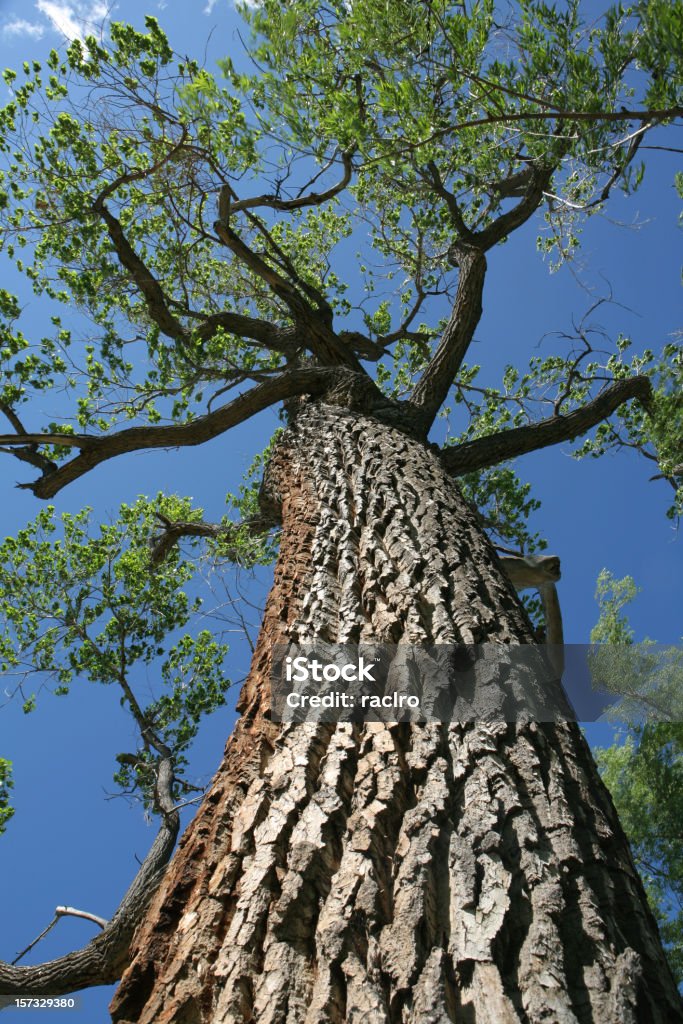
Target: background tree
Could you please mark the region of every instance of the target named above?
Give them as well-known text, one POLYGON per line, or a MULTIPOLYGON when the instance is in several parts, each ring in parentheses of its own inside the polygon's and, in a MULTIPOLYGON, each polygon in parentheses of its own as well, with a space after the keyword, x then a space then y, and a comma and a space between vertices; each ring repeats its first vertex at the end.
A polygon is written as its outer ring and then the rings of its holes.
POLYGON ((631 672, 622 672, 610 681, 611 688, 624 696, 614 713, 621 722, 620 733, 613 744, 596 752, 597 763, 615 801, 619 816, 631 843, 635 861, 658 920, 670 963, 679 983, 683 978, 683 871, 680 828, 682 813, 683 730, 681 724, 681 660, 679 649, 663 649, 648 640, 634 649, 634 633, 623 610, 637 595, 638 589, 631 577, 616 579, 606 570, 600 574, 596 595, 600 606, 600 618, 591 635, 592 643, 620 645, 631 661, 631 672), (630 679, 639 662, 643 662, 643 670, 630 679), (661 710, 653 705, 653 697, 663 703, 661 710))
MULTIPOLYGON (((176 59, 153 18, 146 34, 113 25, 110 49, 93 39, 7 80, 15 95, 2 115, 8 161, 5 248, 48 303, 77 303, 94 322, 93 344, 80 348, 55 310, 54 332, 31 347, 16 325, 20 307, 5 294, 5 414, 11 428, 1 445, 39 472, 30 489, 44 499, 107 460, 134 450, 202 443, 276 402, 285 402, 288 427, 272 451, 258 504, 245 492, 243 525, 204 523, 199 514, 149 503, 136 511, 110 549, 106 532, 49 558, 46 517, 21 537, 22 564, 46 566, 14 593, 6 651, 69 685, 71 672, 118 682, 140 726, 141 749, 120 763, 124 785, 139 784, 162 815, 162 833, 173 826, 183 740, 198 714, 221 699, 211 679, 220 655, 205 637, 196 664, 207 699, 184 703, 183 676, 197 649, 164 648, 168 633, 185 622, 182 607, 147 638, 140 608, 186 572, 176 546, 182 536, 208 536, 239 561, 267 557, 260 534, 282 523, 277 577, 226 761, 139 935, 113 1014, 116 1020, 338 1019, 365 1012, 381 1020, 467 1012, 479 1019, 680 1019, 680 1005, 614 815, 576 727, 453 726, 277 729, 269 722, 266 687, 272 642, 310 637, 420 642, 530 641, 533 636, 475 516, 450 480, 461 475, 492 531, 527 548, 533 542, 520 524, 520 485, 499 465, 516 456, 580 436, 636 398, 647 409, 596 435, 594 451, 627 444, 655 457, 678 493, 680 356, 675 346, 628 360, 625 340, 606 358, 580 328, 569 352, 506 371, 502 389, 481 388, 465 358, 481 314, 487 254, 544 208, 552 247, 565 258, 577 242, 572 222, 604 205, 613 189, 638 185, 634 162, 648 132, 680 116, 680 4, 644 3, 586 29, 574 3, 559 12, 524 2, 500 25, 492 5, 403 4, 319 5, 266 3, 252 13, 257 78, 223 64, 226 86, 192 61, 176 59), (61 378, 74 389, 81 363, 88 382, 77 398, 76 420, 28 430, 20 405, 61 378), (166 659, 171 697, 151 709, 138 707, 124 669, 153 654, 166 659), (448 398, 470 415, 455 443, 437 453, 427 438, 448 398), (369 296, 358 304, 340 261, 358 248, 357 273, 369 296), (68 567, 83 549, 89 562, 73 593, 64 589, 68 567)), ((135 897, 86 950, 44 969, 2 969, 4 991, 61 991, 118 976, 143 902, 135 897)))

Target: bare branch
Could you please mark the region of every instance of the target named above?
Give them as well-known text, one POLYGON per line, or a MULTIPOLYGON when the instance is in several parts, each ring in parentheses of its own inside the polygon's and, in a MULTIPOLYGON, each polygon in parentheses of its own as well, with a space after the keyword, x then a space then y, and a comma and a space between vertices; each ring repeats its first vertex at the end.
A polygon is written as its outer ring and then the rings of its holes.
POLYGON ((43 964, 21 967, 0 962, 0 995, 61 995, 96 985, 111 984, 119 978, 127 965, 130 943, 136 929, 160 882, 174 848, 179 829, 179 816, 172 802, 173 767, 170 759, 163 759, 158 766, 157 787, 157 800, 163 812, 161 826, 154 842, 115 914, 99 933, 83 948, 43 964))
POLYGON ((652 395, 652 386, 647 376, 635 376, 621 380, 617 380, 584 406, 564 416, 556 415, 536 423, 503 431, 442 450, 442 458, 447 469, 455 476, 492 466, 512 458, 578 437, 604 420, 626 401, 636 398, 647 407, 652 395))
POLYGON ((287 371, 254 387, 216 410, 187 423, 158 426, 141 426, 129 428, 105 436, 29 434, 23 437, 12 435, 0 435, 0 445, 15 452, 15 446, 26 445, 27 441, 34 444, 62 444, 81 449, 81 453, 73 459, 58 467, 50 462, 50 470, 33 483, 19 486, 32 490, 36 497, 47 499, 52 497, 68 484, 79 478, 98 465, 114 457, 135 451, 152 449, 196 446, 214 438, 273 404, 304 394, 319 395, 342 383, 350 376, 354 378, 362 377, 365 387, 376 388, 366 373, 356 375, 341 367, 304 367, 287 371))
POLYGON ((16 956, 11 965, 14 966, 36 946, 56 925, 63 916, 71 916, 85 919, 97 924, 102 929, 106 927, 108 920, 89 912, 66 906, 59 906, 55 908, 55 915, 51 921, 39 934, 35 939, 31 942, 16 956))
POLYGON ((101 928, 105 928, 108 922, 108 920, 92 913, 68 906, 59 906, 55 908, 56 917, 70 916, 79 918, 90 921, 96 924, 101 928))
POLYGON ((343 175, 339 182, 323 192, 318 193, 312 192, 293 199, 283 199, 279 196, 266 194, 246 199, 237 199, 230 202, 230 212, 236 212, 263 207, 268 207, 280 211, 290 211, 312 206, 321 205, 333 198, 344 190, 351 180, 353 168, 352 161, 353 152, 343 152, 341 156, 343 167, 343 175))

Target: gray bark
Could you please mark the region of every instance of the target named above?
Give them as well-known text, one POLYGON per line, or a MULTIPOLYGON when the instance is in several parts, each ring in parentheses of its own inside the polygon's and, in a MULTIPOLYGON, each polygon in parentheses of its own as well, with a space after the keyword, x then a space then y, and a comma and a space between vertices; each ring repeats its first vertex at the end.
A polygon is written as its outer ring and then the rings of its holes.
POLYGON ((283 524, 281 552, 251 672, 241 698, 241 716, 213 785, 178 851, 134 943, 131 962, 111 1007, 116 1024, 342 1024, 449 1024, 628 1024, 682 1021, 681 1004, 616 815, 576 724, 308 724, 276 727, 268 718, 268 675, 273 644, 319 638, 350 642, 371 638, 394 642, 533 642, 531 628, 476 518, 432 451, 400 430, 336 406, 307 404, 287 431, 266 474, 267 501, 279 509, 283 524))

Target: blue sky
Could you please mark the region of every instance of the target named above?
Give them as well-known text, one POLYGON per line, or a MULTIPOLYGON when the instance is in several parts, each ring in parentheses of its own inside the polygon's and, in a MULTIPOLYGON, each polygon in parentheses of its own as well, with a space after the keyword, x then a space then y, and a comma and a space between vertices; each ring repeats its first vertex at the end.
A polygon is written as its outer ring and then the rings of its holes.
MULTIPOLYGON (((155 834, 138 808, 108 797, 116 752, 130 747, 132 728, 112 692, 86 685, 67 700, 45 699, 28 719, 12 703, 0 709, 0 754, 15 759, 17 814, 0 844, 3 921, 0 957, 9 961, 50 922, 56 904, 70 904, 105 916, 111 913, 155 834)), ((611 289, 617 304, 601 308, 592 318, 614 336, 620 332, 632 336, 636 347, 659 347, 681 326, 679 202, 672 185, 676 156, 661 153, 635 198, 615 197, 606 218, 594 218, 586 228, 578 263, 553 275, 535 250, 536 226, 528 226, 490 257, 484 316, 476 334, 475 359, 487 363, 491 376, 508 361, 525 362, 550 344, 547 333, 570 329, 596 298, 611 289)), ((677 532, 663 514, 671 496, 666 482, 647 482, 653 470, 642 460, 627 454, 579 464, 569 457, 569 445, 527 457, 520 468, 543 503, 535 524, 562 560, 561 596, 567 642, 584 643, 597 615, 593 595, 597 575, 605 566, 618 576, 631 574, 643 590, 633 606, 632 622, 637 636, 675 643, 681 636, 680 609, 683 605, 683 554, 677 532)), ((165 489, 192 495, 211 520, 223 514, 225 491, 235 490, 242 473, 278 423, 276 412, 269 413, 198 450, 133 455, 105 466, 73 485, 55 501, 59 512, 93 504, 97 518, 113 513, 121 502, 165 489)), ((104 3, 0 0, 0 62, 6 67, 39 57, 106 13, 104 3)), ((125 0, 114 6, 114 17, 141 25, 145 11, 156 15, 178 49, 211 57, 239 52, 238 20, 227 0, 165 0, 147 7, 125 0)), ((0 534, 12 533, 38 512, 38 501, 13 485, 30 477, 19 464, 7 458, 0 462, 0 534)), ((198 740, 193 775, 206 782, 219 760, 234 717, 227 708, 217 713, 198 740)), ((67 919, 38 948, 35 959, 47 959, 83 943, 93 933, 89 925, 67 919)), ((84 1012, 64 1014, 62 1020, 105 1020, 106 992, 83 995, 84 1012)), ((237 679, 246 668, 246 648, 237 642, 230 672, 237 679)), ((41 309, 30 305, 26 323, 40 329, 41 309)), ((7 1010, 0 1021, 25 1020, 25 1012, 7 1010)), ((11 271, 4 269, 3 287, 12 287, 11 271)))

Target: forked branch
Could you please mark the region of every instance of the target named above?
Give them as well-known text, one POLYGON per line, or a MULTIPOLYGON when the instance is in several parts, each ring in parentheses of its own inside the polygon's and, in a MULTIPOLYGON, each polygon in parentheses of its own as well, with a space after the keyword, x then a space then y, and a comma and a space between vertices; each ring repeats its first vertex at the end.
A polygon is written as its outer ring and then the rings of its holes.
MULTIPOLYGON (((449 260, 459 268, 458 286, 451 315, 435 352, 417 384, 410 401, 418 408, 424 424, 425 434, 429 430, 462 364, 481 316, 483 291, 487 266, 485 253, 530 219, 543 200, 545 191, 553 173, 553 167, 534 166, 527 170, 525 191, 521 200, 477 233, 470 232, 459 213, 454 197, 449 205, 459 237, 449 249, 449 260)), ((442 198, 448 195, 437 171, 432 169, 432 180, 435 193, 442 198)))

